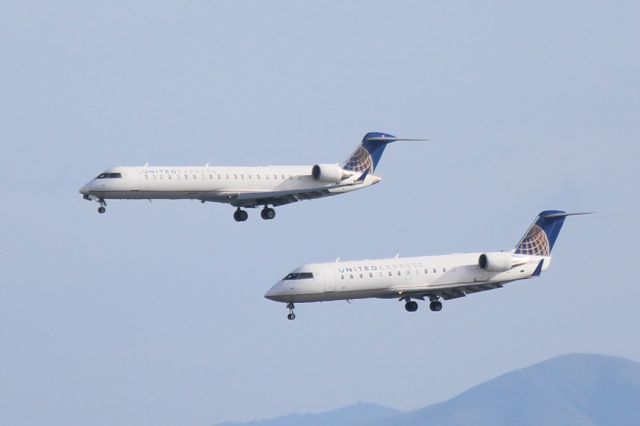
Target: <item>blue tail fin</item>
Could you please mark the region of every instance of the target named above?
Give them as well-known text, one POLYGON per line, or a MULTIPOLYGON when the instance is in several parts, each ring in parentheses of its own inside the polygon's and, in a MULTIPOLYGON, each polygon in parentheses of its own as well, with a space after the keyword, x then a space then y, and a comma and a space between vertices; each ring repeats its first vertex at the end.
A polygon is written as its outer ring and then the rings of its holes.
POLYGON ((541 212, 517 245, 515 250, 515 254, 543 256, 549 256, 565 220, 566 216, 585 214, 589 213, 568 213, 561 211, 551 210, 541 212))
POLYGON ((373 173, 388 143, 398 140, 395 136, 383 133, 375 132, 370 132, 365 135, 361 143, 345 163, 343 169, 356 172, 364 172, 373 173))

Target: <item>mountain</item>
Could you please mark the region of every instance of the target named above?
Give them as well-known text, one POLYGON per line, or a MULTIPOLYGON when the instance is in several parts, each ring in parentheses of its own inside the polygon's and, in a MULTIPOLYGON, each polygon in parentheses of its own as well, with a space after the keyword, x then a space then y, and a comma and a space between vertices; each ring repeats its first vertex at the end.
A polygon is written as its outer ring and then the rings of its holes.
POLYGON ((405 413, 377 405, 361 403, 325 413, 300 415, 296 414, 275 419, 246 423, 225 423, 217 426, 315 426, 326 425, 349 426, 472 426, 499 426, 514 425, 525 426, 559 424, 570 426, 628 426, 640 424, 640 364, 619 357, 583 354, 570 354, 551 359, 538 364, 508 373, 479 385, 447 401, 405 413))
POLYGON ((376 425, 392 426, 437 425, 441 426, 458 425, 490 426, 509 425, 518 425, 522 426, 560 424, 570 426, 601 426, 610 425, 623 426, 640 424, 640 364, 617 357, 580 354, 573 354, 554 358, 532 366, 506 374, 477 386, 448 401, 401 415, 389 422, 379 421, 376 425))
POLYGON ((366 425, 373 421, 378 421, 393 417, 401 413, 397 410, 370 403, 358 403, 353 405, 330 411, 316 414, 294 414, 285 416, 270 420, 255 421, 242 423, 231 422, 219 424, 215 426, 325 426, 331 425, 350 426, 357 426, 366 425))

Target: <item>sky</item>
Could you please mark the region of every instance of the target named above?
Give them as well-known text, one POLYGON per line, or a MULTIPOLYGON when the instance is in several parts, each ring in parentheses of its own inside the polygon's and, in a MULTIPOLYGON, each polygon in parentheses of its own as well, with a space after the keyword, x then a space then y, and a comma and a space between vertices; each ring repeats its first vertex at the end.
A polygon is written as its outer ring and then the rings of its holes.
POLYGON ((640 110, 639 3, 632 2, 313 1, 196 1, 32 2, 8 0, 0 6, 0 421, 1 425, 209 425, 223 421, 267 418, 294 412, 316 412, 366 400, 406 411, 440 401, 496 376, 567 352, 608 353, 640 361, 637 261, 640 110), (286 321, 286 306, 263 299, 264 292, 293 268, 310 262, 511 249, 540 210, 597 211, 597 215, 569 217, 557 242, 552 267, 538 279, 444 303, 443 311, 406 313, 401 302, 385 300, 299 304, 296 321, 286 321), (184 201, 112 201, 103 216, 76 191, 103 170, 116 165, 244 165, 333 163, 345 160, 367 131, 383 131, 403 137, 432 139, 429 143, 394 143, 385 151, 376 173, 384 178, 377 186, 346 195, 279 207, 275 221, 263 221, 253 209, 246 223, 233 222, 231 206, 184 201))

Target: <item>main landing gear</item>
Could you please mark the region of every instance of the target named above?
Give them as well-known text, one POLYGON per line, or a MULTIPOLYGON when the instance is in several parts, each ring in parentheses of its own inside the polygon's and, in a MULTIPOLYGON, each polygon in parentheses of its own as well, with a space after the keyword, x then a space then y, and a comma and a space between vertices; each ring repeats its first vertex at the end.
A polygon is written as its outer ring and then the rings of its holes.
POLYGON ((265 206, 263 210, 261 211, 261 215, 262 219, 267 220, 269 220, 274 219, 276 214, 274 209, 269 207, 265 206))
MULTIPOLYGON (((276 214, 275 209, 265 206, 261 211, 261 215, 262 219, 267 220, 271 220, 275 218, 276 214)), ((244 210, 238 207, 234 213, 233 218, 238 222, 242 222, 246 221, 248 217, 248 213, 244 210)))
POLYGON ((235 221, 240 222, 246 221, 248 217, 248 213, 244 210, 243 210, 239 207, 238 207, 233 216, 235 220, 235 221))
POLYGON ((430 304, 429 302, 429 309, 430 309, 434 312, 439 312, 441 309, 442 311, 442 302, 440 302, 437 300, 432 300, 430 304))
POLYGON ((417 311, 418 307, 418 306, 417 302, 409 300, 405 303, 405 307, 406 311, 410 312, 414 312, 417 311))
POLYGON ((295 318, 294 310, 294 306, 293 302, 289 302, 287 305, 287 307, 289 310, 289 314, 287 315, 287 319, 290 320, 294 320, 295 318))
MULTIPOLYGON (((437 312, 441 310, 443 306, 441 302, 438 299, 438 297, 431 297, 429 307, 431 311, 437 312)), ((405 304, 405 310, 408 312, 413 312, 417 311, 418 307, 417 302, 407 298, 405 304)))

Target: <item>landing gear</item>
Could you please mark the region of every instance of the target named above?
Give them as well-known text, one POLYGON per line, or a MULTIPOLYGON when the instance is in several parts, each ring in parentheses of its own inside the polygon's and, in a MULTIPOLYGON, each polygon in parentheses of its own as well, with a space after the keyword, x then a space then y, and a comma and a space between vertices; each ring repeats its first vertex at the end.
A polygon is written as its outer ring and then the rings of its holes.
POLYGON ((287 315, 287 319, 290 320, 294 320, 295 318, 294 310, 294 306, 293 302, 289 302, 287 305, 287 307, 289 310, 289 314, 287 315))
POLYGON ((437 312, 441 310, 442 308, 442 304, 440 301, 436 300, 432 300, 430 303, 429 307, 431 311, 437 312))
POLYGON ((240 222, 246 221, 248 217, 248 213, 238 207, 233 216, 235 220, 235 221, 240 222))
POLYGON ((274 209, 269 207, 265 206, 263 210, 261 211, 261 215, 262 219, 266 220, 270 220, 274 218, 276 214, 274 209))
POLYGON ((418 306, 417 302, 409 300, 405 303, 405 307, 406 311, 410 312, 414 312, 417 311, 418 307, 418 306))
POLYGON ((100 207, 98 209, 98 213, 102 214, 106 212, 106 203, 104 199, 99 199, 98 202, 100 205, 100 207))

